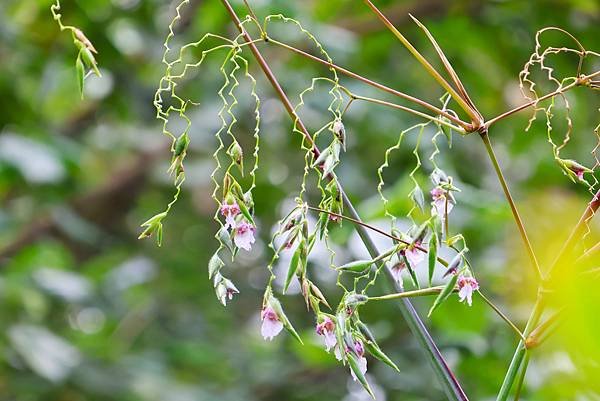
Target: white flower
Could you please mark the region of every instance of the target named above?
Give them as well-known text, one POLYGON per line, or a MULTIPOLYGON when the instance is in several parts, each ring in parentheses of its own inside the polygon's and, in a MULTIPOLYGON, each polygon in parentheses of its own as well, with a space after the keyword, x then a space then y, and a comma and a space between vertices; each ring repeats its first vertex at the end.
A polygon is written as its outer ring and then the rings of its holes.
POLYGON ((265 340, 271 340, 280 333, 283 328, 283 324, 280 320, 274 309, 269 306, 266 306, 261 313, 262 324, 261 329, 261 334, 265 340))
POLYGON ((256 228, 252 225, 244 221, 240 222, 235 229, 234 239, 235 245, 239 248, 245 249, 246 251, 250 250, 252 245, 255 241, 254 235, 256 228))
POLYGON ((458 284, 460 301, 462 302, 466 300, 468 305, 471 306, 472 304, 472 292, 479 290, 479 285, 476 279, 472 277, 460 276, 458 279, 458 284))

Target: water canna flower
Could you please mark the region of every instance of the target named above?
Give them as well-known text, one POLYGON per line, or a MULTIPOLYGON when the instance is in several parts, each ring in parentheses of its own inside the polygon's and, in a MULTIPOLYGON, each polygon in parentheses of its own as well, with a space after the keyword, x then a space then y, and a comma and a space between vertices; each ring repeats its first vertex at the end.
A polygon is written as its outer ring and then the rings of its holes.
POLYGON ((275 311, 271 306, 266 306, 261 313, 262 326, 261 327, 261 334, 265 340, 271 340, 281 332, 284 326, 279 317, 275 311))
POLYGON ((447 195, 447 191, 443 189, 438 186, 432 189, 430 193, 432 197, 432 203, 433 209, 437 215, 443 218, 450 213, 454 205, 452 198, 447 195))
POLYGON ((401 273, 406 267, 406 265, 404 261, 399 261, 391 266, 390 271, 392 276, 397 283, 401 285, 403 284, 401 273))
POLYGON ((425 254, 420 250, 416 248, 416 246, 420 246, 422 244, 419 242, 415 242, 415 244, 414 244, 405 250, 404 249, 404 254, 406 258, 411 266, 411 267, 415 267, 424 260, 425 256, 425 254))
POLYGON ((255 241, 254 232, 255 234, 256 229, 253 225, 245 221, 240 221, 237 225, 235 229, 234 236, 234 241, 235 245, 239 248, 245 249, 246 251, 250 250, 252 245, 255 241))
MULTIPOLYGON (((354 344, 354 352, 358 359, 357 360, 359 368, 362 374, 366 374, 367 370, 367 360, 364 354, 364 348, 363 344, 360 340, 356 340, 354 344)), ((353 370, 351 368, 350 372, 354 381, 358 380, 353 370)), ((346 353, 347 352, 353 352, 352 350, 347 349, 346 353)))
POLYGON ((468 305, 471 306, 472 304, 472 296, 473 292, 479 290, 479 285, 477 281, 474 277, 466 276, 460 276, 457 282, 459 290, 458 294, 460 298, 460 302, 464 302, 466 300, 468 305))
POLYGON ((329 351, 336 346, 337 342, 335 331, 335 324, 332 319, 327 316, 325 316, 322 322, 316 325, 316 332, 318 335, 323 337, 324 343, 327 351, 329 351))
POLYGON ((236 225, 235 217, 240 214, 241 211, 239 206, 235 200, 233 203, 223 203, 220 209, 220 213, 225 217, 226 222, 225 227, 226 229, 230 228, 235 229, 236 225))

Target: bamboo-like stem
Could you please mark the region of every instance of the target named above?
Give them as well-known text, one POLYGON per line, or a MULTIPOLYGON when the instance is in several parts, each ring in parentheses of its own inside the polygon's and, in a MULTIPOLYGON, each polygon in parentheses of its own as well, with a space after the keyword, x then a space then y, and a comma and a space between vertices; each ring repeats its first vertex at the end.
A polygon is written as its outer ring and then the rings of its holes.
POLYGON ((530 357, 530 353, 526 353, 522 364, 518 379, 516 385, 515 396, 514 401, 519 401, 521 394, 527 370, 530 357))
MULTIPOLYGON (((527 352, 524 341, 520 340, 518 344, 508 369, 497 397, 497 401, 505 401, 507 400, 512 386, 517 377, 517 375, 527 352)), ((539 320, 543 310, 543 300, 539 294, 527 323, 523 335, 527 337, 539 320)))
POLYGON ((542 323, 537 326, 529 335, 526 340, 525 344, 528 349, 534 348, 540 345, 549 335, 557 326, 558 321, 561 319, 564 314, 565 306, 557 311, 546 320, 542 323))
POLYGON ((487 130, 483 130, 480 134, 489 157, 492 163, 497 176, 499 180, 506 198, 509 204, 516 224, 532 265, 534 268, 537 275, 540 280, 543 276, 540 267, 527 234, 523 223, 513 198, 508 187, 508 185, 504 177, 490 141, 487 130))
MULTIPOLYGON (((434 370, 440 381, 447 396, 452 400, 467 401, 468 399, 461 387, 414 308, 408 299, 402 299, 400 303, 400 309, 409 327, 428 356, 434 370)), ((296 113, 292 104, 280 85, 277 79, 255 44, 251 44, 249 48, 290 116, 311 146, 313 156, 317 158, 320 152, 306 127, 296 113)), ((221 0, 226 10, 246 41, 251 42, 253 38, 241 27, 241 22, 228 0, 221 0)), ((356 229, 372 257, 376 257, 380 253, 364 227, 358 225, 356 229)), ((338 182, 338 187, 346 208, 354 219, 360 220, 358 213, 338 182)), ((394 280, 388 268, 385 275, 398 291, 402 290, 394 280)), ((330 177, 335 180, 335 177, 330 177)))
MULTIPOLYGON (((388 294, 381 296, 371 296, 367 299, 370 301, 374 301, 389 300, 405 298, 425 296, 433 295, 438 294, 443 290, 444 286, 438 286, 434 287, 426 288, 411 291, 407 291, 396 293, 388 294)), ((453 291, 457 291, 456 287, 453 291)))
POLYGON ((479 124, 483 122, 466 100, 461 97, 456 91, 435 69, 425 58, 404 36, 370 0, 364 0, 364 2, 376 15, 382 22, 400 41, 426 70, 452 97, 468 115, 474 124, 479 124))
POLYGON ((493 124, 511 115, 526 109, 537 104, 542 101, 554 97, 578 86, 581 86, 583 81, 584 82, 588 81, 599 75, 600 75, 600 70, 593 73, 582 77, 578 79, 574 82, 562 88, 560 88, 537 99, 535 99, 505 112, 495 117, 488 120, 484 125, 485 128, 489 128, 493 124))
POLYGON ((266 38, 266 43, 271 43, 286 49, 313 61, 320 63, 330 68, 332 68, 345 75, 388 93, 419 105, 447 118, 451 121, 465 129, 469 128, 469 124, 461 120, 455 116, 427 102, 384 85, 360 75, 333 63, 310 54, 285 43, 281 42, 269 37, 266 38))
MULTIPOLYGON (((555 269, 563 264, 570 256, 574 247, 584 233, 587 224, 600 206, 600 189, 588 204, 583 214, 565 242, 559 253, 548 272, 549 277, 555 269)), ((508 397, 510 390, 515 380, 517 372, 524 358, 526 351, 525 342, 520 341, 516 349, 502 384, 501 388, 497 397, 497 401, 506 401, 508 397)), ((542 292, 540 291, 533 309, 523 333, 526 338, 530 335, 534 328, 538 323, 544 308, 542 296, 542 292)))
POLYGON ((526 339, 523 334, 516 326, 498 307, 479 290, 477 291, 481 297, 496 313, 503 320, 509 325, 522 341, 526 342, 526 339))
POLYGON ((558 255, 548 272, 548 277, 551 277, 555 269, 561 266, 568 265, 567 260, 571 259, 573 249, 584 233, 587 229, 587 225, 592 217, 593 217, 600 206, 600 190, 598 190, 591 201, 588 204, 583 214, 565 242, 558 255))
MULTIPOLYGON (((376 227, 357 219, 347 216, 316 207, 308 205, 307 204, 307 208, 311 210, 316 211, 327 214, 334 217, 344 219, 378 233, 391 239, 398 242, 403 243, 407 245, 411 245, 415 248, 427 254, 428 250, 422 246, 416 243, 402 239, 376 227)), ((437 261, 447 268, 449 262, 442 258, 437 256, 437 261)))
POLYGON ((465 134, 466 133, 464 128, 456 126, 439 118, 438 116, 432 116, 407 107, 390 102, 374 98, 353 94, 352 97, 356 100, 360 100, 369 102, 405 111, 410 113, 435 122, 438 124, 443 125, 461 134, 465 134))

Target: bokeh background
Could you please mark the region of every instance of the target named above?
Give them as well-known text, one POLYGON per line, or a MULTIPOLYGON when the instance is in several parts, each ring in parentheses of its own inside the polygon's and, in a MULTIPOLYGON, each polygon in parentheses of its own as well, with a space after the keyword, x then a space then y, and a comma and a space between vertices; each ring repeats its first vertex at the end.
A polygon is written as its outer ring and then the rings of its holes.
MULTIPOLYGON (((255 199, 260 238, 251 253, 245 253, 226 271, 242 292, 225 308, 217 301, 207 275, 206 262, 216 248, 210 176, 217 118, 220 57, 214 57, 185 83, 185 90, 202 104, 191 111, 193 126, 183 194, 166 222, 163 247, 137 239, 140 223, 163 209, 174 193, 166 172, 170 156, 151 101, 161 73, 162 44, 177 0, 63 0, 63 22, 80 27, 97 47, 102 78, 86 80, 85 99, 81 101, 75 77, 75 49, 68 33, 60 33, 50 14, 48 0, 2 0, 0 12, 0 400, 364 400, 368 397, 323 349, 298 292, 281 299, 306 344, 302 347, 286 334, 266 343, 259 335, 259 311, 270 251, 266 246, 272 226, 287 209, 298 190, 303 164, 299 138, 290 136, 291 122, 254 64, 252 70, 259 79, 263 118, 261 160, 255 199)), ((483 114, 489 118, 523 102, 516 78, 534 46, 535 31, 550 24, 567 29, 591 50, 600 50, 600 5, 595 0, 515 1, 380 1, 376 3, 423 53, 435 60, 435 53, 407 14, 412 13, 428 26, 453 63, 483 114)), ((442 140, 440 162, 462 187, 452 224, 467 237, 473 265, 483 289, 521 328, 527 319, 537 287, 508 208, 479 137, 456 138, 450 151, 442 140)), ((259 16, 280 12, 301 20, 322 42, 336 62, 373 79, 435 103, 443 93, 359 0, 281 1, 250 1, 259 16)), ((590 198, 585 188, 572 184, 554 163, 542 120, 525 133, 529 112, 499 123, 490 133, 543 267, 549 264, 590 198)), ((494 400, 517 341, 514 334, 478 299, 470 309, 451 298, 426 323, 472 400, 494 400)), ((596 285, 593 280, 585 287, 573 287, 558 303, 576 299, 585 303, 574 324, 565 324, 551 340, 533 354, 522 400, 600 400, 596 285)), ((347 114, 348 149, 337 172, 365 220, 386 225, 376 189, 376 170, 401 129, 416 122, 406 114, 360 103, 347 114)), ((392 303, 377 303, 360 313, 403 373, 397 374, 381 363, 369 360, 369 379, 379 400, 444 400, 430 366, 392 303)), ((587 90, 570 92, 575 136, 564 155, 591 166, 600 101, 587 90)), ((192 0, 177 31, 177 43, 195 40, 210 31, 232 36, 235 32, 219 0, 192 0)), ((287 91, 294 97, 315 77, 328 71, 273 47, 261 46, 287 91)), ((392 161, 386 189, 394 212, 401 216, 408 211, 409 172, 414 162, 410 138, 392 161)), ((340 262, 363 256, 366 252, 348 224, 332 233, 340 262)), ((339 294, 328 268, 327 254, 321 251, 310 262, 318 282, 334 301, 339 294)), ((325 93, 315 95, 303 113, 311 127, 324 119, 325 93)), ((252 112, 243 101, 238 111, 240 139, 252 131, 252 112)), ((292 28, 278 27, 280 37, 307 51, 314 51, 292 28)), ((343 78, 343 83, 359 93, 389 99, 370 88, 343 78)), ((557 59, 557 69, 570 76, 576 67, 576 59, 557 59)), ((414 302, 424 316, 432 299, 420 299, 414 302)), ((570 44, 561 37, 549 35, 556 45, 570 44)), ((588 72, 598 70, 598 63, 585 66, 588 72)), ((557 136, 565 125, 556 121, 557 136)), ((241 145, 252 145, 248 135, 241 145)))

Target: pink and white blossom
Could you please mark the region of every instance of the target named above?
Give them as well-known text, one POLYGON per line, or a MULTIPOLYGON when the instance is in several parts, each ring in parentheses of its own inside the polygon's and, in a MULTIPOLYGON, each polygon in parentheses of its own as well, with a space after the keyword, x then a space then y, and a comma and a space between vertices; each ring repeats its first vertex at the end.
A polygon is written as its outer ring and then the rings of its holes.
POLYGON ((471 306, 472 304, 472 292, 479 290, 479 285, 476 279, 472 277, 466 276, 460 276, 458 279, 458 284, 460 301, 462 302, 466 300, 468 305, 471 306))
POLYGON ((391 274, 394 279, 398 284, 402 285, 403 283, 401 275, 402 271, 406 268, 406 265, 404 261, 400 261, 400 262, 394 264, 390 269, 391 274))
POLYGON ((261 330, 261 334, 265 340, 271 340, 281 332, 283 328, 283 324, 280 320, 277 314, 273 308, 268 306, 262 310, 261 315, 262 323, 261 330))
POLYGON ((234 201, 232 204, 223 203, 220 209, 220 213, 225 217, 226 221, 224 228, 226 229, 230 228, 235 229, 236 225, 235 217, 241 212, 238 204, 234 201))
MULTIPOLYGON (((414 246, 412 246, 405 250, 405 255, 411 267, 415 267, 424 260, 425 256, 425 255, 422 251, 418 249, 413 245, 414 246)), ((420 243, 417 242, 414 244, 420 246, 420 243)))
POLYGON ((318 335, 323 336, 324 343, 327 351, 329 352, 331 349, 335 347, 337 343, 337 339, 335 333, 335 324, 330 318, 326 316, 322 322, 316 325, 316 331, 318 335))
POLYGON ((252 245, 255 241, 254 232, 255 234, 256 228, 252 225, 245 221, 241 221, 237 226, 234 233, 234 241, 235 245, 239 248, 245 249, 246 251, 250 250, 252 245))
MULTIPOLYGON (((355 353, 358 358, 357 359, 359 369, 362 374, 365 375, 367 371, 367 360, 365 356, 364 355, 364 347, 361 341, 355 341, 354 347, 356 352, 355 353)), ((353 370, 351 368, 351 375, 354 381, 357 381, 358 379, 355 374, 353 370)))
POLYGON ((450 213, 454 205, 452 201, 447 196, 447 191, 439 187, 436 187, 431 190, 430 194, 431 194, 433 200, 432 204, 434 209, 438 216, 445 218, 446 215, 450 213))

